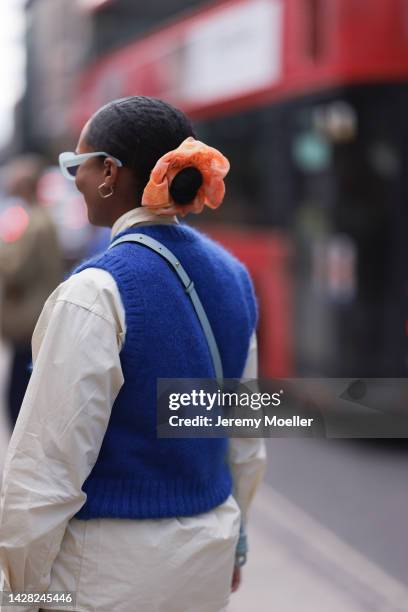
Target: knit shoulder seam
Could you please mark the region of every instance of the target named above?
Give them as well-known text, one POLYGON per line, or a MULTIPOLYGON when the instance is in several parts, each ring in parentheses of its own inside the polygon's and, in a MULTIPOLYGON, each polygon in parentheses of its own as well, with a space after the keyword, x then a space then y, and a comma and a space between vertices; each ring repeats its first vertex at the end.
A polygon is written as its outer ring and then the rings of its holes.
POLYGON ((138 341, 138 347, 134 352, 134 358, 138 357, 143 354, 146 343, 146 326, 145 322, 146 302, 143 293, 140 288, 141 283, 137 267, 131 267, 130 271, 134 280, 133 289, 137 291, 137 300, 133 294, 135 302, 132 307, 127 308, 128 304, 125 296, 122 292, 122 281, 128 277, 129 269, 125 270, 121 267, 121 258, 117 255, 113 258, 109 258, 108 262, 103 256, 93 263, 93 267, 104 269, 112 275, 117 285, 125 311, 125 321, 127 330, 123 346, 122 351, 126 349, 130 340, 131 329, 130 320, 139 319, 138 330, 136 334, 138 341))

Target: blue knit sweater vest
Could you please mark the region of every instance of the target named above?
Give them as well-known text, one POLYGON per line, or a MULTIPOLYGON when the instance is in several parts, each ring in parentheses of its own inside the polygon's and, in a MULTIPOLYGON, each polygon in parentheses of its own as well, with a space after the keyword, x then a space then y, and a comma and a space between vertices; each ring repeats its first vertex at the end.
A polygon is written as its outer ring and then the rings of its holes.
MULTIPOLYGON (((175 272, 163 258, 146 247, 132 243, 123 243, 81 264, 73 273, 92 267, 108 271, 116 281, 125 310, 126 324, 126 338, 120 354, 124 383, 114 403, 108 426, 97 460, 83 487, 88 499, 75 518, 86 519, 107 517, 116 518, 147 519, 194 515, 208 511, 225 501, 232 491, 232 479, 227 460, 228 438, 156 438, 156 378, 214 378, 215 374, 206 339, 192 304, 175 272)), ((119 234, 114 238, 130 233, 144 233, 160 241, 175 254, 193 281, 211 324, 220 352, 225 378, 240 378, 243 372, 251 335, 257 323, 258 309, 251 280, 245 267, 220 245, 201 232, 186 224, 138 225, 119 234)))

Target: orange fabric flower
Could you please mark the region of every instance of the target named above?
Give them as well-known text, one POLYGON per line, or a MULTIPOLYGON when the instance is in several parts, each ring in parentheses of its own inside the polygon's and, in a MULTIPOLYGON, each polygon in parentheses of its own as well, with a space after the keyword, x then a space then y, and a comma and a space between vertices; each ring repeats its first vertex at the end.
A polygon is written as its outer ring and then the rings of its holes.
POLYGON ((150 175, 150 179, 144 190, 141 204, 158 215, 170 215, 179 214, 184 217, 188 212, 200 213, 205 205, 213 209, 218 208, 222 202, 225 192, 224 178, 230 169, 229 160, 217 150, 191 137, 187 137, 178 148, 168 152, 158 160, 150 175), (189 166, 194 166, 200 171, 203 177, 203 182, 191 203, 184 205, 176 204, 170 195, 169 188, 173 179, 180 170, 189 166))

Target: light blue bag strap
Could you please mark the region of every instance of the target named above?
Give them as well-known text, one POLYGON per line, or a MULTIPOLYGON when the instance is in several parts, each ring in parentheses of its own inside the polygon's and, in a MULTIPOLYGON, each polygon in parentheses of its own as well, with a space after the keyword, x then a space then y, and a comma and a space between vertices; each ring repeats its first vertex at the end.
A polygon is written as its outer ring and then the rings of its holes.
POLYGON ((242 517, 241 517, 239 537, 238 542, 236 546, 235 557, 235 565, 242 566, 246 563, 247 559, 248 548, 246 531, 244 521, 242 517))
POLYGON ((206 337, 214 367, 218 384, 222 387, 223 377, 223 371, 222 364, 218 348, 211 326, 193 283, 182 265, 170 250, 158 241, 142 233, 132 233, 120 237, 113 241, 108 248, 109 249, 124 242, 135 242, 151 249, 163 257, 173 268, 178 275, 184 287, 192 302, 206 337))
MULTIPOLYGON (((181 264, 169 249, 158 241, 144 234, 138 233, 133 233, 121 237, 113 241, 108 248, 109 249, 124 242, 135 242, 151 249, 156 252, 169 262, 178 275, 184 287, 186 292, 190 297, 206 337, 213 362, 217 380, 219 386, 222 387, 223 379, 223 372, 221 360, 217 344, 211 326, 193 283, 181 264)), ((241 520, 239 538, 236 549, 235 558, 235 563, 240 566, 245 564, 248 547, 247 542, 246 532, 243 520, 241 520)))

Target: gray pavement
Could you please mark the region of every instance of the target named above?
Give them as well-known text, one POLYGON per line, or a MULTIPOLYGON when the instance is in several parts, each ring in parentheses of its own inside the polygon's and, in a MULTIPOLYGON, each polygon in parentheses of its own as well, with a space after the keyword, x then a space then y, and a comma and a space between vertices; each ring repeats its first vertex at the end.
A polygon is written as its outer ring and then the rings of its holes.
POLYGON ((406 612, 408 608, 408 588, 399 581, 282 495, 264 482, 252 507, 248 532, 250 548, 248 562, 243 571, 243 581, 239 590, 231 596, 228 612, 313 612, 406 612))
POLYGON ((269 462, 266 477, 268 484, 340 538, 401 582, 407 585, 408 573, 408 440, 349 440, 276 439, 267 441, 269 462))
POLYGON ((362 611, 393 612, 408 611, 408 488, 407 484, 408 446, 405 441, 297 439, 276 438, 267 440, 268 466, 264 481, 251 509, 248 529, 250 550, 241 588, 231 596, 230 612, 242 612, 254 609, 254 600, 258 611, 285 612, 349 612, 362 611))

